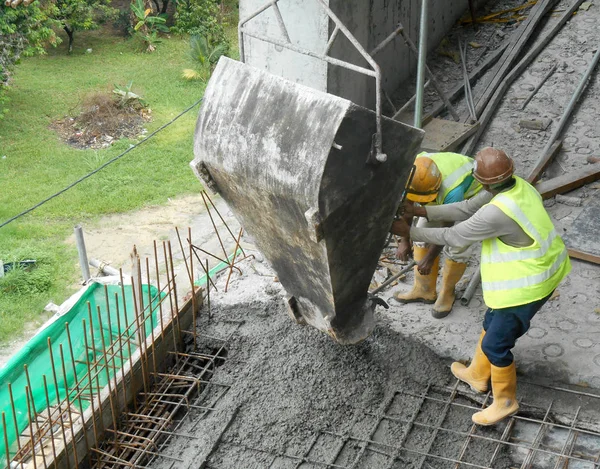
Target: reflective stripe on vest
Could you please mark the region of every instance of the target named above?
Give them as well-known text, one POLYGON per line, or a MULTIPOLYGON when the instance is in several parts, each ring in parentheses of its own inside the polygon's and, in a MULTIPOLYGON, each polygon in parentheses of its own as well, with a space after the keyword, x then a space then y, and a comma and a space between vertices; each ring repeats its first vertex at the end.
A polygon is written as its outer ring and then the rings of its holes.
MULTIPOLYGON (((471 174, 475 160, 460 154, 451 152, 433 153, 422 152, 417 157, 426 156, 432 159, 436 164, 442 176, 442 181, 435 204, 442 205, 448 193, 457 187, 471 174)), ((478 181, 474 180, 463 198, 467 199, 472 197, 483 188, 478 181)))
POLYGON ((562 240, 556 231, 544 207, 539 193, 530 185, 520 178, 515 177, 516 182, 514 187, 508 191, 495 196, 490 203, 496 206, 519 225, 534 241, 530 247, 514 247, 507 245, 497 238, 485 240, 482 244, 481 264, 482 284, 485 303, 491 308, 503 308, 526 304, 543 298, 551 293, 571 269, 567 251, 562 240))

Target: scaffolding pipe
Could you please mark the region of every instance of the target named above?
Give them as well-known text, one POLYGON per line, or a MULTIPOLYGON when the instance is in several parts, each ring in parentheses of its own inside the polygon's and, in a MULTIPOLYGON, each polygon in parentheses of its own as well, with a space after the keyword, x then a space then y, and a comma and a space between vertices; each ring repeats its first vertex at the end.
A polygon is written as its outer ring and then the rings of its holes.
POLYGON ((74 229, 75 236, 79 259, 80 266, 83 278, 83 283, 85 284, 89 281, 90 277, 90 272, 89 268, 87 255, 84 238, 82 227, 78 224, 74 229))
POLYGON ((418 128, 422 128, 422 120, 424 96, 424 87, 427 50, 428 14, 428 0, 422 0, 421 10, 420 27, 419 49, 417 73, 416 98, 414 120, 414 127, 418 128))

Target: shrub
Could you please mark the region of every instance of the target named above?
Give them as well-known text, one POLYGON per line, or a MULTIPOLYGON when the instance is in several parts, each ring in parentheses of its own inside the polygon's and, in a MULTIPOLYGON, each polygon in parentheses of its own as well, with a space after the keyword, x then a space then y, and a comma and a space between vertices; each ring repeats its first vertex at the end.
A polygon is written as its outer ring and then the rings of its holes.
POLYGON ((213 0, 176 0, 176 9, 174 17, 175 25, 170 29, 174 33, 195 35, 209 38, 213 44, 227 43, 224 28, 222 22, 219 17, 220 11, 219 5, 213 0))

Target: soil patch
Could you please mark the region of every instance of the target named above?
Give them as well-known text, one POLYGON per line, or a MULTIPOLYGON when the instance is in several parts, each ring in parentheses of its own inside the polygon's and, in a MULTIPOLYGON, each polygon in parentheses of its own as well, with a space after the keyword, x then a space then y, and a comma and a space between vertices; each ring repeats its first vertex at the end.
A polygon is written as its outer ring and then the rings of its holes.
POLYGON ((79 149, 97 149, 109 147, 114 141, 124 138, 136 138, 146 133, 145 124, 151 120, 151 110, 135 95, 130 93, 127 96, 106 92, 91 95, 85 99, 80 114, 74 117, 68 116, 52 123, 50 127, 58 133, 63 141, 69 145, 79 149))

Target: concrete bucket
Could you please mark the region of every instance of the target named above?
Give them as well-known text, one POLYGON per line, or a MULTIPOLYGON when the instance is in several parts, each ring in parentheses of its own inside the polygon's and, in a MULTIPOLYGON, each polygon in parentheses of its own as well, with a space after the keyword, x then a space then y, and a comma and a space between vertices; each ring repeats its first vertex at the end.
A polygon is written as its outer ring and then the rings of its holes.
POLYGON ((387 237, 415 156, 423 136, 423 131, 383 117, 381 137, 387 160, 381 163, 372 158, 376 119, 375 113, 344 99, 302 86, 228 58, 221 58, 208 84, 196 126, 192 167, 207 189, 221 195, 274 269, 287 292, 290 311, 298 322, 305 322, 327 333, 340 343, 355 343, 367 337, 374 327, 373 312, 376 304, 367 292, 387 237))

